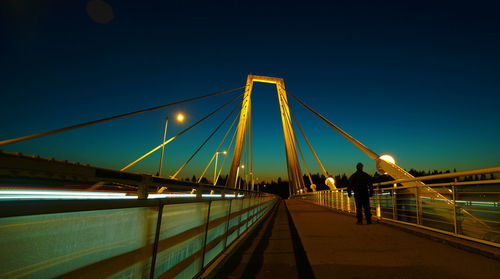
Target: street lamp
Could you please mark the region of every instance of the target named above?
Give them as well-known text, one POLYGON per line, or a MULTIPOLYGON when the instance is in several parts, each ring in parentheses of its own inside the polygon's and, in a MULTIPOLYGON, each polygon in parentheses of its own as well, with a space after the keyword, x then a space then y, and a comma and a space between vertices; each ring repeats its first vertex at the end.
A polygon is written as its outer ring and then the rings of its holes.
MULTIPOLYGON (((163 165, 164 155, 165 144, 164 144, 166 140, 167 131, 169 118, 167 117, 164 118, 165 122, 164 133, 162 144, 162 148, 158 174, 159 178, 162 174, 163 165)), ((178 113, 176 116, 176 120, 180 123, 181 123, 184 121, 185 117, 182 113, 178 113)))
POLYGON ((384 168, 384 164, 389 165, 395 165, 395 159, 390 155, 385 154, 381 156, 376 160, 376 167, 379 172, 385 174, 387 174, 387 168, 388 167, 384 168))
POLYGON ((235 184, 235 188, 239 188, 238 189, 240 188, 238 184, 239 184, 238 181, 239 171, 241 167, 242 169, 246 166, 242 165, 241 165, 237 167, 237 170, 235 184), (239 187, 236 187, 237 186, 239 187))
POLYGON ((217 172, 218 156, 219 154, 223 154, 226 155, 227 153, 227 151, 223 151, 221 152, 216 152, 216 155, 214 168, 214 172, 213 185, 215 186, 218 179, 217 172))

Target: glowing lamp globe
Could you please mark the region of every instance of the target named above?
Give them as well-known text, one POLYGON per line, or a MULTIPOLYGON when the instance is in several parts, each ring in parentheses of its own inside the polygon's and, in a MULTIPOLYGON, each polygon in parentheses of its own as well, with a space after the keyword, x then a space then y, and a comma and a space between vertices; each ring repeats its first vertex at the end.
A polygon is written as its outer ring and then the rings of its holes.
POLYGON ((331 190, 336 189, 335 182, 334 178, 332 177, 328 177, 325 181, 325 183, 330 189, 331 190))
POLYGON ((178 122, 183 122, 185 118, 185 117, 182 113, 178 113, 180 114, 177 114, 176 119, 178 122))
POLYGON ((390 163, 395 164, 395 160, 392 156, 388 155, 383 155, 378 158, 380 159, 390 163))
POLYGON ((383 174, 387 174, 387 172, 384 168, 382 163, 381 165, 381 162, 392 164, 394 165, 395 163, 395 159, 391 156, 386 154, 379 157, 376 162, 377 171, 383 174))

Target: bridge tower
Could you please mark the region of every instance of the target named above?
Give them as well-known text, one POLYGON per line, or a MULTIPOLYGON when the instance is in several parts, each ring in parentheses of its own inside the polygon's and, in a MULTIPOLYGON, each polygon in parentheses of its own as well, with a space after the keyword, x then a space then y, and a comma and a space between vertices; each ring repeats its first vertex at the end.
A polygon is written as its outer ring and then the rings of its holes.
MULTIPOLYGON (((236 187, 238 169, 240 166, 241 157, 246 134, 251 138, 251 95, 254 82, 258 82, 275 84, 276 86, 280 109, 286 154, 288 176, 290 184, 290 193, 295 193, 300 190, 305 188, 301 170, 297 155, 296 145, 297 141, 293 130, 285 85, 282 78, 269 77, 265 76, 248 75, 246 83, 243 101, 238 125, 234 150, 232 161, 228 177, 228 187, 236 187)), ((253 181, 252 166, 249 166, 250 174, 250 180, 253 181)))

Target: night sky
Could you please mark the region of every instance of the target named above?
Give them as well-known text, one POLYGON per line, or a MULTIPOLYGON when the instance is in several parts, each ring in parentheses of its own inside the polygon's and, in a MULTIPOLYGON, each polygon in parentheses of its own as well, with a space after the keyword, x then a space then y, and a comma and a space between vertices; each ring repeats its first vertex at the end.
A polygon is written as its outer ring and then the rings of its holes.
MULTIPOLYGON (((333 1, 327 4, 317 1, 201 1, 130 1, 118 0, 56 1, 4 0, 1 4, 1 81, 0 140, 7 139, 243 86, 249 73, 284 78, 288 90, 377 153, 393 155, 402 168, 423 170, 466 170, 500 165, 500 6, 497 1, 333 1)), ((3 147, 7 151, 33 154, 118 169, 159 144, 163 133, 163 117, 184 111, 188 120, 183 124, 171 122, 168 133, 171 137, 238 93, 230 93, 201 101, 3 147)), ((276 92, 272 84, 256 84, 253 96, 254 171, 261 180, 286 175, 285 156, 276 92)), ((328 171, 333 174, 353 171, 358 161, 364 162, 369 173, 375 172, 374 162, 295 102, 289 102, 328 171)), ((185 135, 166 147, 166 166, 170 175, 190 156, 207 135, 229 112, 230 108, 185 135)), ((185 177, 200 174, 230 123, 227 123, 180 176, 185 177)), ((156 173, 159 157, 159 152, 130 170, 156 173)), ((302 139, 301 144, 312 172, 320 172, 302 139)))

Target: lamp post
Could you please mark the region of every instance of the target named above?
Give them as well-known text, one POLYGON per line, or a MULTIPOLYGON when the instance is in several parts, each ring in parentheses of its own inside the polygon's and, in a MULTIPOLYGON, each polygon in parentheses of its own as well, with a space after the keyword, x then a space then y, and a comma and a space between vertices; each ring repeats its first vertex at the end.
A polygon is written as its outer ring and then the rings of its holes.
POLYGON ((243 165, 241 165, 237 167, 236 177, 235 184, 235 188, 239 188, 238 189, 240 188, 238 184, 239 184, 238 181, 239 174, 239 170, 240 168, 244 168, 245 166, 243 165))
MULTIPOLYGON (((163 139, 162 144, 162 148, 159 167, 158 174, 158 175, 160 178, 162 174, 164 155, 165 144, 166 139, 168 124, 169 118, 167 117, 165 117, 165 123, 163 139)), ((177 122, 181 123, 183 122, 185 118, 183 114, 182 113, 178 113, 176 116, 176 118, 177 122)))
POLYGON ((216 186, 216 183, 218 179, 217 172, 218 156, 221 153, 225 155, 227 154, 227 151, 223 151, 221 152, 216 152, 215 163, 214 168, 214 172, 213 185, 216 186))

